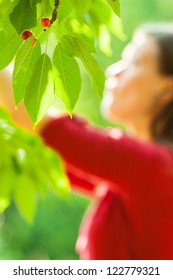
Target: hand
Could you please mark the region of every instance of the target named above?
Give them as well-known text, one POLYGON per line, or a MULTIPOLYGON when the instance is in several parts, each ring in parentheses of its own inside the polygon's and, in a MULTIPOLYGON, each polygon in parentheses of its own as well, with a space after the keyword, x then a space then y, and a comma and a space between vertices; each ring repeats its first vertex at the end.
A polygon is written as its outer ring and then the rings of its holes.
POLYGON ((6 70, 0 71, 0 106, 4 107, 8 112, 11 116, 15 123, 16 123, 20 126, 28 130, 33 133, 39 133, 39 132, 45 124, 53 118, 55 118, 62 114, 62 113, 57 110, 53 107, 50 108, 48 112, 45 116, 39 123, 36 127, 37 128, 33 129, 33 124, 27 112, 23 101, 15 108, 15 104, 14 99, 12 84, 12 76, 9 70, 7 68, 6 70))

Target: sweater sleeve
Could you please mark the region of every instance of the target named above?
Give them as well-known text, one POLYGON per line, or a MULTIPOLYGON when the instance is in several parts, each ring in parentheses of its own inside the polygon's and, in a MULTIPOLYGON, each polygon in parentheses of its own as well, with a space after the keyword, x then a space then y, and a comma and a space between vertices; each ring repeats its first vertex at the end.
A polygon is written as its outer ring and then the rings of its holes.
POLYGON ((158 174, 165 166, 165 162, 170 162, 170 155, 166 149, 160 145, 152 143, 144 143, 134 139, 126 135, 118 136, 120 137, 113 136, 105 132, 105 130, 89 125, 82 119, 74 116, 72 120, 67 116, 51 120, 46 126, 45 126, 41 133, 46 143, 62 155, 66 162, 99 179, 105 180, 111 183, 124 187, 129 190, 133 190, 134 189, 141 184, 145 186, 145 192, 150 187, 151 183, 157 182, 158 174))
POLYGON ((71 187, 74 189, 72 190, 76 190, 82 194, 88 195, 89 197, 93 197, 96 195, 95 190, 97 186, 98 182, 95 180, 93 178, 90 174, 87 174, 80 169, 73 166, 72 165, 65 162, 65 165, 66 173, 70 181, 71 187))

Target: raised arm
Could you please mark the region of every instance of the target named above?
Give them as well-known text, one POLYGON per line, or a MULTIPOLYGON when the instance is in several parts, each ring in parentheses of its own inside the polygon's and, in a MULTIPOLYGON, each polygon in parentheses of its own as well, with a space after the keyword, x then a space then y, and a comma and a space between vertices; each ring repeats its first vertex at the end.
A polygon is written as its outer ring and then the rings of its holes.
MULTIPOLYGON (((99 129, 93 128, 83 121, 75 117, 71 120, 67 117, 62 117, 53 119, 47 115, 36 128, 35 132, 40 132, 46 143, 62 154, 68 164, 75 167, 84 172, 79 181, 76 177, 75 182, 82 183, 82 177, 92 192, 95 185, 95 180, 106 180, 114 184, 118 184, 127 190, 131 190, 137 191, 137 187, 143 185, 146 192, 154 182, 159 183, 160 177, 156 174, 161 174, 166 175, 163 180, 163 184, 166 184, 165 180, 172 179, 172 169, 173 163, 170 151, 162 146, 150 143, 142 143, 125 135, 119 138, 113 137, 107 134, 103 130, 99 129), (91 175, 94 180, 90 181, 91 175)), ((14 109, 14 102, 12 96, 11 75, 7 72, 1 72, 0 79, 0 104, 8 109, 16 123, 24 127, 33 132, 33 126, 22 103, 21 103, 16 112, 14 109)), ((82 187, 86 186, 83 181, 82 187)), ((73 183, 75 174, 73 172, 73 183)), ((66 170, 71 173, 72 170, 66 170)))
POLYGON ((108 134, 102 129, 100 129, 87 125, 87 123, 79 118, 74 117, 72 120, 66 116, 50 121, 41 132, 42 137, 44 138, 45 142, 59 152, 64 158, 66 162, 99 179, 105 180, 123 187, 127 192, 136 191, 137 186, 145 185, 145 191, 150 188, 151 184, 157 185, 157 173, 159 172, 163 173, 167 166, 170 162, 171 158, 169 150, 159 145, 148 143, 143 143, 128 136, 124 135, 117 138, 108 134))

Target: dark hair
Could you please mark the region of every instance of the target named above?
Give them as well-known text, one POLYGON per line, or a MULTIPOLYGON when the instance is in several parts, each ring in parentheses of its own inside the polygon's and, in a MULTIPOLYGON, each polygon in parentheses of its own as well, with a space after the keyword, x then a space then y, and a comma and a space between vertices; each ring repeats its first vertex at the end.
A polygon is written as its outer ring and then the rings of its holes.
MULTIPOLYGON (((173 77, 173 23, 154 23, 152 24, 147 24, 143 25, 140 29, 147 35, 151 36, 157 42, 160 49, 160 71, 165 75, 173 77)), ((163 142, 173 142, 173 95, 172 100, 163 107, 155 116, 152 121, 151 125, 151 129, 152 137, 154 141, 163 142)))

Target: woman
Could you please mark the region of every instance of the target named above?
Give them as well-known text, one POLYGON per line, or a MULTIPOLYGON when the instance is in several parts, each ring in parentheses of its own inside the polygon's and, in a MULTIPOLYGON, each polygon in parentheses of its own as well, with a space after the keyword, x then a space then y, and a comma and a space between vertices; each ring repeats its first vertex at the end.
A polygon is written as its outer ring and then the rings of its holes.
POLYGON ((125 49, 121 61, 110 66, 106 72, 107 77, 102 105, 102 112, 112 120, 121 121, 128 126, 128 133, 124 133, 117 129, 107 130, 91 127, 82 119, 75 117, 71 120, 68 116, 43 120, 41 126, 40 133, 46 143, 61 154, 66 163, 67 171, 72 184, 88 192, 95 198, 94 203, 87 212, 81 227, 76 247, 82 259, 173 259, 173 152, 172 148, 173 134, 173 27, 168 24, 157 24, 143 27, 136 31, 133 40, 125 49))
POLYGON ((121 61, 110 66, 107 70, 107 77, 102 107, 104 114, 113 120, 122 120, 129 128, 129 136, 116 129, 107 131, 89 126, 81 119, 75 118, 71 121, 68 117, 63 117, 52 120, 46 124, 41 133, 46 143, 61 153, 67 164, 67 169, 72 183, 91 191, 97 198, 87 214, 82 225, 76 247, 82 259, 173 259, 173 152, 172 148, 173 134, 173 27, 169 25, 158 25, 144 26, 135 32, 133 41, 125 48, 121 61))

